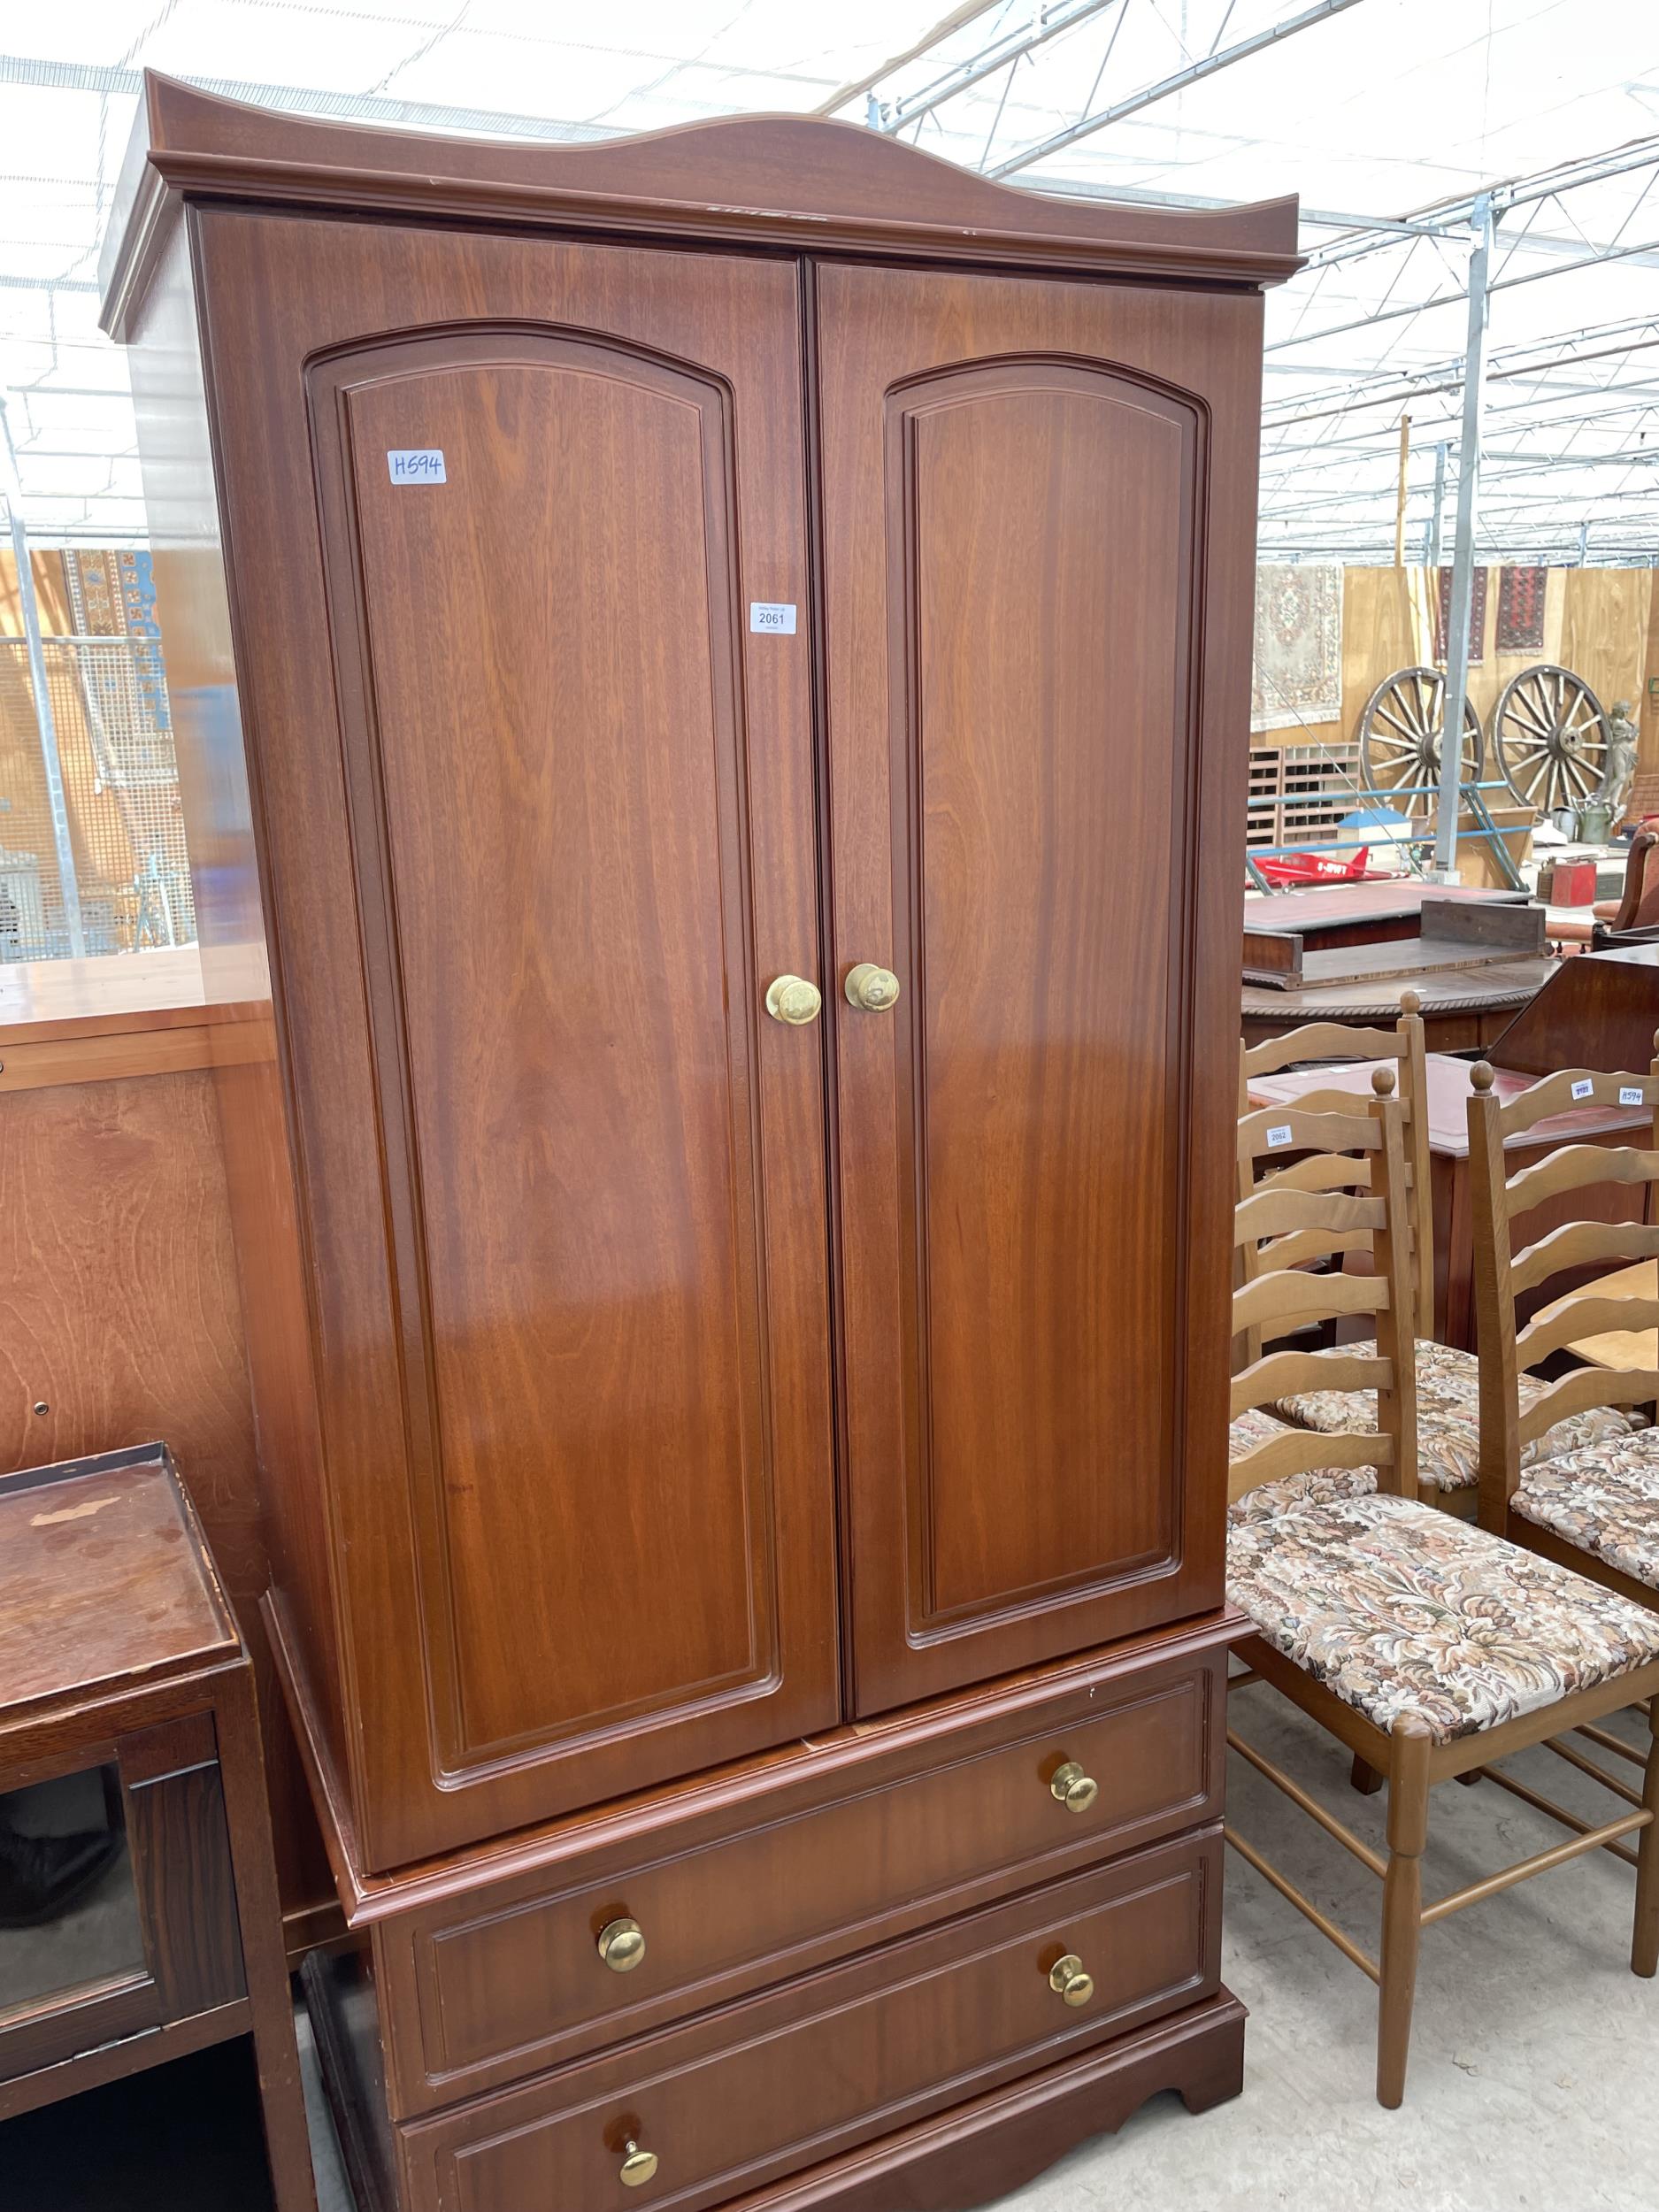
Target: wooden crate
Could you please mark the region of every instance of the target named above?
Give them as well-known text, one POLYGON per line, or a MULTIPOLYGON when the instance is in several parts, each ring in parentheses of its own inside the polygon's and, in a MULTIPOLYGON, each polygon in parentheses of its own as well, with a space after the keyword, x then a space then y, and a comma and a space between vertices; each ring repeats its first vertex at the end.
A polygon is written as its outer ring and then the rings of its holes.
POLYGON ((1247 811, 1247 846, 1251 849, 1270 849, 1305 841, 1317 846, 1337 837, 1339 822, 1363 803, 1356 744, 1337 745, 1251 747, 1247 811))

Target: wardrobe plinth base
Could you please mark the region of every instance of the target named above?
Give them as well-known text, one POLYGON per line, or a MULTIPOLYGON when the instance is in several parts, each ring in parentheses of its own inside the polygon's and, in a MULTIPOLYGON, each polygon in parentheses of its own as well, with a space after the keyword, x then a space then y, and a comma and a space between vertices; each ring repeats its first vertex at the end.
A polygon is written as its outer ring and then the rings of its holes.
POLYGON ((1246 2008, 1224 1987, 1214 1997, 1135 2033, 982 2095, 803 2174, 733 2201, 724 2212, 970 2212, 1031 2181, 1079 2145, 1097 2135, 1115 2133, 1149 2098, 1167 2089, 1179 2093, 1189 2113, 1201 2114, 1241 2093, 1246 2008))

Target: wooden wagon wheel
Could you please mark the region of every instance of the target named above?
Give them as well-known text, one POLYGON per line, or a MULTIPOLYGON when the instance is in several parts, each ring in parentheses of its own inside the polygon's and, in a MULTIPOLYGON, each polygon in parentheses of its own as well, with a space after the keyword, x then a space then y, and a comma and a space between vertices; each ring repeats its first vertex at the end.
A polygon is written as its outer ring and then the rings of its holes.
MULTIPOLYGON (((1395 672, 1372 695, 1361 716, 1358 733, 1362 772, 1370 792, 1382 795, 1401 787, 1439 785, 1445 706, 1445 677, 1437 668, 1416 665, 1395 672)), ((1479 780, 1483 747, 1479 718, 1465 698, 1459 781, 1468 783, 1479 780)), ((1407 812, 1427 813, 1435 806, 1432 792, 1421 792, 1402 802, 1407 812)))
POLYGON ((1511 679, 1500 695, 1494 718, 1493 734, 1498 766, 1516 797, 1546 812, 1559 807, 1572 807, 1595 795, 1607 763, 1608 742, 1601 706, 1584 680, 1563 666, 1539 664, 1511 679))

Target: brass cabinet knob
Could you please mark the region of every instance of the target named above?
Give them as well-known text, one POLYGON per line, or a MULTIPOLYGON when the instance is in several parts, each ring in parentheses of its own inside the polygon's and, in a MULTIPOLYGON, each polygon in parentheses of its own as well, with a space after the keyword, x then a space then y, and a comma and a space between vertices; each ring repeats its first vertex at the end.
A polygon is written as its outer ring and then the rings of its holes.
POLYGON ((597 1939, 598 1955, 606 1966, 618 1974, 629 1972, 642 1962, 646 1949, 645 1939, 638 1923, 625 1916, 611 1922, 602 1930, 597 1939))
POLYGON ((844 987, 845 996, 851 1005, 863 1010, 879 1011, 889 1010, 898 1001, 901 990, 899 980, 893 972, 875 964, 864 962, 854 966, 847 975, 844 987))
POLYGON ((1093 1995, 1094 1984, 1076 1955, 1067 1955, 1060 1959, 1049 1971, 1050 1985, 1068 2006, 1075 2008, 1086 2004, 1093 1995))
POLYGON ((766 1010, 774 1019, 790 1025, 804 1025, 812 1022, 820 1011, 822 1001, 818 988, 806 979, 786 973, 775 979, 768 987, 765 995, 766 1010))
POLYGON ((1063 1764, 1053 1776, 1049 1786, 1053 1796, 1070 1811, 1079 1814, 1093 1806, 1098 1794, 1098 1785, 1076 1761, 1069 1761, 1063 1764))
POLYGON ((624 2156, 619 2176, 625 2186, 636 2187, 649 2182, 657 2172, 658 2160, 655 2153, 641 2147, 635 2139, 629 2138, 624 2145, 624 2156))

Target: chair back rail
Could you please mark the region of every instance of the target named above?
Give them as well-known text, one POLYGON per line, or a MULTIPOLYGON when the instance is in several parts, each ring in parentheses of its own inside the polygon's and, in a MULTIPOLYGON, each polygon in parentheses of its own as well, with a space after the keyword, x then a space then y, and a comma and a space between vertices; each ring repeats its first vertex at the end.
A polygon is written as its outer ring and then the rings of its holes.
POLYGON ((1644 1073, 1568 1069, 1548 1075, 1516 1097, 1500 1103, 1489 1064, 1476 1064, 1468 1107, 1475 1308, 1479 1363, 1480 1444, 1479 1519, 1490 1531, 1506 1532, 1524 1451, 1566 1417, 1601 1408, 1624 1408, 1659 1401, 1659 1371, 1584 1366, 1555 1379, 1524 1415, 1520 1404, 1520 1376, 1588 1337, 1616 1330, 1645 1331, 1659 1327, 1659 1298, 1613 1296, 1592 1283, 1572 1285, 1517 1328, 1516 1298, 1602 1261, 1628 1263, 1659 1256, 1659 1062, 1644 1073), (1642 1147, 1569 1142, 1509 1174, 1505 1146, 1553 1116, 1588 1106, 1628 1106, 1640 1102, 1651 1115, 1651 1143, 1642 1147), (1643 1221, 1570 1220, 1517 1248, 1516 1223, 1543 1204, 1601 1187, 1647 1186, 1643 1221))
POLYGON ((1398 1054, 1399 1038, 1396 1030, 1341 1024, 1326 1020, 1302 1025, 1243 1049, 1243 1071, 1246 1077, 1280 1072, 1288 1066, 1327 1061, 1350 1061, 1394 1057, 1398 1054))
POLYGON ((1539 1122, 1555 1116, 1596 1106, 1603 1108, 1628 1108, 1640 1103, 1653 1110, 1659 1103, 1659 1077, 1568 1068, 1546 1076, 1498 1107, 1499 1124, 1507 1141, 1533 1127, 1539 1122))
POLYGON ((1264 1483, 1327 1467, 1376 1467, 1380 1488, 1399 1486, 1384 1477, 1394 1474, 1395 1441, 1385 1432, 1331 1434, 1286 1428, 1283 1435, 1271 1438, 1231 1464, 1229 1473, 1229 1504, 1233 1503, 1264 1483))
POLYGON ((1541 1310, 1516 1336, 1517 1368, 1529 1370, 1582 1338, 1618 1331, 1650 1331, 1659 1328, 1659 1297, 1620 1297, 1595 1294, 1589 1290, 1570 1293, 1541 1310))
POLYGON ((1510 1271, 1511 1288, 1517 1296, 1559 1272, 1598 1263, 1634 1263, 1659 1256, 1659 1224, 1603 1221, 1565 1223, 1513 1256, 1510 1271))
POLYGON ((1233 1316, 1235 1333, 1255 1326, 1271 1335, 1283 1335, 1314 1321, 1359 1315, 1378 1316, 1389 1309, 1388 1285, 1376 1278, 1337 1273, 1314 1273, 1298 1266, 1262 1273, 1234 1294, 1233 1316))
POLYGON ((1359 1252, 1370 1253, 1373 1241, 1373 1233, 1368 1229, 1351 1228, 1345 1230, 1308 1230, 1271 1240, 1258 1250, 1257 1263, 1280 1268, 1300 1265, 1319 1258, 1359 1252))
MULTIPOLYGON (((1504 1179, 1507 1214, 1511 1220, 1550 1199, 1598 1185, 1630 1185, 1651 1182, 1659 1177, 1659 1149, 1638 1149, 1629 1147, 1601 1147, 1586 1143, 1574 1143, 1562 1147, 1504 1179)), ((1479 1094, 1475 1094, 1470 1101, 1471 1116, 1479 1094)), ((1494 1143, 1501 1133, 1494 1126, 1494 1143)))
POLYGON ((1370 1117, 1363 1106, 1342 1111, 1319 1112, 1290 1106, 1257 1109, 1241 1118, 1238 1125, 1238 1155, 1240 1164, 1252 1163, 1278 1150, 1300 1151, 1357 1151, 1375 1148, 1370 1117))
MULTIPOLYGON (((1265 1180, 1239 1203, 1235 1216, 1235 1242, 1282 1239, 1289 1233, 1322 1229, 1342 1232, 1357 1228, 1370 1233, 1385 1225, 1385 1210, 1380 1200, 1350 1196, 1341 1192, 1328 1194, 1290 1184, 1287 1177, 1265 1180)), ((1334 1164, 1345 1169, 1351 1164, 1345 1160, 1334 1164)))
POLYGON ((1255 1406, 1305 1392, 1375 1390, 1388 1383, 1387 1362, 1377 1356, 1293 1350, 1272 1352, 1233 1379, 1230 1419, 1255 1406))
POLYGON ((1518 1420, 1518 1444, 1523 1450, 1543 1436, 1557 1423, 1578 1413, 1610 1404, 1617 1406, 1648 1405, 1659 1400, 1659 1369, 1605 1370, 1585 1368, 1573 1371, 1549 1386, 1518 1420))

